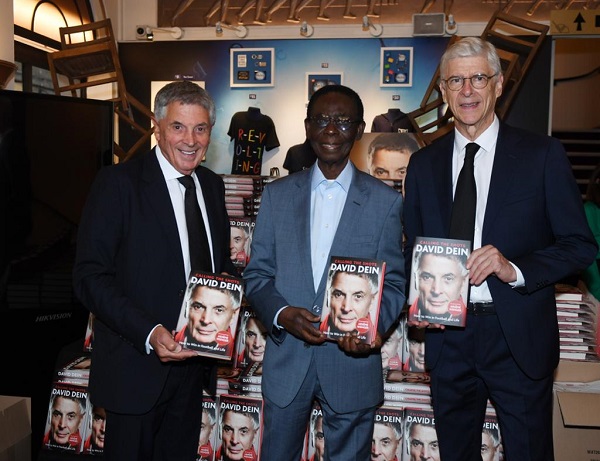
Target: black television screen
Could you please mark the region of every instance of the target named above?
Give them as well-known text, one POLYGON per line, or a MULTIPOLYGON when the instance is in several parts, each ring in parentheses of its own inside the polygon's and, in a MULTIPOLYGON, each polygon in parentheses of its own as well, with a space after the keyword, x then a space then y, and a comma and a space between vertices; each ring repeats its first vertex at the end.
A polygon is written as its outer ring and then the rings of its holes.
POLYGON ((82 210, 91 185, 99 169, 112 163, 114 115, 112 102, 89 99, 0 90, 0 202, 2 221, 0 225, 0 304, 4 308, 70 308, 78 304, 73 294, 71 273, 74 257, 76 232, 82 210))

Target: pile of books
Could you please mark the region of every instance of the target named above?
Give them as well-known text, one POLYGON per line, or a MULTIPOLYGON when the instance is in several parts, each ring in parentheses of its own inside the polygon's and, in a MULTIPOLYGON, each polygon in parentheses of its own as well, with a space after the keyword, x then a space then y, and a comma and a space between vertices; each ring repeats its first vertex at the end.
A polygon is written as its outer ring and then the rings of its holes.
POLYGON ((597 307, 592 298, 581 289, 572 285, 558 284, 556 288, 557 317, 559 326, 560 350, 560 358, 569 360, 600 361, 598 347, 598 330, 597 307))
POLYGON ((257 214, 260 204, 262 192, 266 184, 278 178, 267 176, 236 175, 224 174, 222 176, 225 186, 225 199, 227 212, 230 217, 242 217, 244 216, 253 217, 257 214))

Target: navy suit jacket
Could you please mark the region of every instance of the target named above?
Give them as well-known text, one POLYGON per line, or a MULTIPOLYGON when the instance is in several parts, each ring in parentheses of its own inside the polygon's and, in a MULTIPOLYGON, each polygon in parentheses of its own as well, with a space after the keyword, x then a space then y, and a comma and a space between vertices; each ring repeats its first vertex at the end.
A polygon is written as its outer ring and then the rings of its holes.
MULTIPOLYGON (((154 353, 146 354, 145 342, 150 331, 159 323, 170 331, 175 329, 182 303, 186 282, 182 251, 175 216, 166 183, 154 150, 126 162, 105 168, 100 171, 90 192, 79 227, 74 279, 76 293, 81 301, 95 316, 91 371, 89 389, 95 404, 117 412, 140 414, 151 409, 161 392, 171 365, 162 363, 154 353)), ((201 185, 211 229, 215 271, 236 274, 229 258, 229 242, 230 228, 224 202, 224 185, 221 177, 201 165, 195 170, 201 185)))
MULTIPOLYGON (((551 374, 559 361, 559 342, 554 289, 554 283, 588 266, 594 259, 597 249, 583 210, 581 196, 563 147, 557 139, 532 133, 501 123, 498 138, 482 232, 482 246, 493 245, 522 271, 526 286, 515 289, 491 276, 487 280, 495 304, 498 317, 511 352, 520 368, 534 380, 551 374)), ((415 236, 448 237, 453 196, 452 185, 452 160, 454 136, 454 130, 411 156, 406 177, 404 223, 407 240, 405 255, 408 266, 413 244, 415 236)), ((426 338, 426 363, 429 368, 435 367, 444 336, 443 331, 427 329, 426 338)))
MULTIPOLYGON (((288 405, 295 397, 312 363, 316 366, 320 385, 329 405, 337 412, 349 412, 374 406, 383 400, 383 390, 381 356, 377 352, 358 358, 345 354, 334 341, 318 346, 309 346, 294 336, 273 326, 276 313, 284 306, 302 307, 319 314, 324 301, 327 269, 320 276, 319 288, 315 293, 311 261, 310 223, 311 193, 310 186, 312 169, 301 171, 267 184, 264 190, 253 236, 250 261, 244 272, 247 297, 259 319, 269 330, 263 366, 262 390, 264 395, 281 407, 288 405)), ((405 284, 401 221, 402 196, 384 183, 354 168, 353 177, 347 198, 329 255, 381 259, 387 263, 378 329, 383 334, 399 316, 405 301, 404 288, 405 284)))

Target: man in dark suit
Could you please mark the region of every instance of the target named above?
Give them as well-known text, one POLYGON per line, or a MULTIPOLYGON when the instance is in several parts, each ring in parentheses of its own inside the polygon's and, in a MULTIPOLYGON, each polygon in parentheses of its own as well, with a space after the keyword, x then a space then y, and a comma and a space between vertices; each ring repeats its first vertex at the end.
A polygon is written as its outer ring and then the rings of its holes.
MULTIPOLYGON (((472 253, 467 262, 470 284, 470 298, 465 328, 428 328, 426 336, 426 363, 431 375, 433 406, 442 459, 446 461, 481 461, 481 432, 488 398, 495 404, 508 460, 553 461, 552 414, 552 394, 553 372, 559 361, 559 342, 554 289, 556 282, 588 266, 595 256, 597 248, 585 219, 580 194, 563 147, 558 140, 512 127, 500 121, 494 112, 496 100, 501 95, 503 79, 499 58, 493 46, 478 38, 464 38, 449 47, 440 63, 440 90, 455 119, 455 130, 411 156, 406 179, 404 224, 407 237, 406 255, 410 255, 416 236, 449 237, 454 188, 462 165, 467 143, 475 142, 479 147, 474 160, 477 200, 472 253)), ((420 326, 438 327, 421 322, 420 326)))
POLYGON ((229 257, 229 225, 224 202, 224 185, 221 177, 200 165, 209 146, 211 130, 215 122, 215 105, 209 95, 195 83, 182 81, 167 84, 156 96, 154 124, 158 146, 149 152, 124 163, 103 169, 98 176, 88 198, 79 229, 74 277, 75 290, 82 303, 95 315, 90 388, 93 403, 106 409, 107 421, 104 457, 108 460, 172 460, 193 459, 197 450, 201 423, 203 384, 213 388, 215 382, 214 363, 197 356, 196 352, 184 349, 174 340, 172 333, 176 327, 187 281, 191 268, 184 202, 185 189, 177 179, 183 175, 193 177, 210 245, 212 272, 236 273, 229 257))
POLYGON ((325 456, 329 461, 369 460, 375 409, 383 400, 382 361, 380 351, 382 337, 398 318, 405 300, 404 289, 405 284, 401 220, 402 196, 381 181, 357 169, 348 159, 354 142, 362 136, 365 126, 362 101, 352 89, 339 85, 327 85, 314 93, 308 104, 305 131, 319 160, 312 167, 274 181, 265 187, 251 245, 251 259, 244 273, 247 297, 257 316, 269 332, 263 364, 264 427, 261 455, 264 460, 291 460, 300 459, 307 425, 315 398, 321 404, 326 445, 325 456), (346 257, 381 259, 387 262, 377 336, 373 346, 359 342, 355 331, 335 341, 326 341, 318 326, 324 302, 328 264, 331 255, 346 257))

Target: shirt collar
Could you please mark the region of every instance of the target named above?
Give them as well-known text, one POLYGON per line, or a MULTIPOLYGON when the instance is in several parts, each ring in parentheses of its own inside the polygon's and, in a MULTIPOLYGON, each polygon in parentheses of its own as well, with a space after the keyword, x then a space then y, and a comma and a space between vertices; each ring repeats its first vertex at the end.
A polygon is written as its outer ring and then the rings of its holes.
MULTIPOLYGON (((493 151, 497 138, 499 130, 499 118, 494 114, 494 119, 491 125, 477 138, 473 142, 477 143, 485 152, 489 152, 493 151)), ((455 148, 457 153, 463 152, 467 144, 472 142, 466 138, 457 130, 455 130, 455 148)))
MULTIPOLYGON (((348 191, 351 183, 354 170, 354 167, 350 159, 342 171, 334 181, 338 183, 346 193, 348 191)), ((323 182, 329 181, 324 176, 317 164, 317 162, 312 166, 311 183, 311 191, 313 191, 323 182)))

